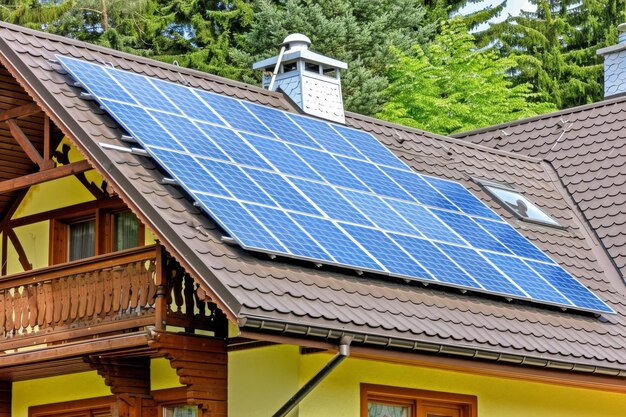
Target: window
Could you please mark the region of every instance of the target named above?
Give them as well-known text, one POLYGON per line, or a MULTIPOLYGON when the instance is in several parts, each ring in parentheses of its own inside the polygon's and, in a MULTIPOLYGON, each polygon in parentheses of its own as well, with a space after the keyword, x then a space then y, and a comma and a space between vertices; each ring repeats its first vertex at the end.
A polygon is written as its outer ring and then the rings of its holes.
POLYGON ((65 209, 62 215, 51 219, 51 235, 50 256, 51 264, 56 264, 78 260, 117 251, 143 246, 145 230, 143 226, 132 212, 117 205, 107 206, 96 206, 89 203, 76 206, 75 211, 71 208, 65 209))
POLYGON ((485 181, 478 181, 503 207, 512 213, 517 217, 525 220, 560 227, 560 224, 545 213, 531 201, 515 189, 506 185, 502 184, 485 181))
POLYGON ((432 391, 402 388, 368 384, 361 384, 361 417, 477 417, 477 400, 475 396, 447 393, 432 391))
POLYGON ((87 219, 89 220, 78 221, 68 225, 68 261, 72 261, 94 256, 95 252, 95 232, 96 224, 95 219, 87 219))

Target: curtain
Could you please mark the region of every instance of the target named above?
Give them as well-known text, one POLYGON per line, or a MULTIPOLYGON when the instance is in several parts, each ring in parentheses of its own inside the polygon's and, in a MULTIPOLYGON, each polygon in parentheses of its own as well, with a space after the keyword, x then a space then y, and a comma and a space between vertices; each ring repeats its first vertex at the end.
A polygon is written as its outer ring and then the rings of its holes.
POLYGON ((114 219, 114 233, 113 250, 116 251, 135 247, 139 245, 139 222, 135 215, 129 211, 115 214, 114 219))
POLYGON ((94 256, 95 252, 95 219, 86 221, 75 223, 69 225, 69 261, 72 261, 89 257, 94 256))

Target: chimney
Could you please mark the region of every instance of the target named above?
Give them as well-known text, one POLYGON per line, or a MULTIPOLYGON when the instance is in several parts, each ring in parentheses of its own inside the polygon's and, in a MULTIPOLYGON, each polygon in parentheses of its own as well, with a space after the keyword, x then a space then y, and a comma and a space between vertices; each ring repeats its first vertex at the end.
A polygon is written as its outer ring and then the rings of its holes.
POLYGON ((280 88, 300 109, 303 113, 336 122, 345 123, 340 78, 340 69, 347 69, 346 63, 313 52, 308 49, 311 43, 310 39, 302 34, 291 34, 285 38, 278 56, 259 61, 253 65, 253 69, 264 69, 263 82, 263 87, 275 91, 280 88))
POLYGON ((604 95, 605 99, 626 93, 626 22, 617 26, 618 32, 618 43, 615 45, 599 49, 596 54, 604 57, 604 95))

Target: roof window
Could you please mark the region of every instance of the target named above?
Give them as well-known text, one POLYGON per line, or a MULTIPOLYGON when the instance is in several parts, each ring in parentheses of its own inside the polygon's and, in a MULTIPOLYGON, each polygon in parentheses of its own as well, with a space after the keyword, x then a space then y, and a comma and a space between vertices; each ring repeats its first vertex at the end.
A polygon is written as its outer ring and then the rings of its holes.
POLYGON ((553 226, 562 227, 559 223, 551 217, 545 213, 531 201, 517 190, 507 185, 503 184, 485 181, 480 181, 480 183, 502 206, 519 218, 525 220, 553 226))

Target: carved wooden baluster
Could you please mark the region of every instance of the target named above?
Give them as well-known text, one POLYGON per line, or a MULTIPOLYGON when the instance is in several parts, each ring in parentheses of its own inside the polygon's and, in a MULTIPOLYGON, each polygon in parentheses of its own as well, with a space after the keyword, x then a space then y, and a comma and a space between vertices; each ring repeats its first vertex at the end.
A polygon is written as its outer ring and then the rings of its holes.
POLYGON ((38 317, 37 298, 37 286, 27 286, 26 290, 28 298, 28 313, 29 319, 28 323, 29 327, 33 328, 36 326, 38 317))
POLYGON ((104 294, 103 316, 108 316, 111 311, 112 306, 113 302, 113 279, 112 274, 110 270, 103 271, 103 277, 104 285, 105 289, 104 294))
POLYGON ((207 304, 201 297, 200 299, 199 291, 200 293, 200 288, 198 287, 194 292, 195 305, 196 305, 199 311, 199 313, 198 313, 200 317, 205 318, 206 316, 206 304, 207 304))
POLYGON ((70 291, 70 284, 67 278, 63 278, 60 280, 61 284, 61 299, 62 303, 61 310, 61 323, 66 323, 69 317, 71 298, 70 291))
POLYGON ((96 271, 94 275, 94 301, 94 316, 101 316, 102 312, 104 308, 105 298, 105 292, 106 292, 104 280, 104 273, 100 271, 96 271))
POLYGON ((53 306, 53 313, 54 311, 52 325, 56 325, 61 322, 62 304, 62 283, 60 279, 55 279, 52 283, 52 299, 50 300, 53 306))
POLYGON ((176 312, 182 312, 182 307, 184 303, 183 292, 183 278, 178 270, 172 280, 173 294, 174 302, 177 307, 176 312))
POLYGON ((24 303, 24 299, 21 292, 20 293, 20 288, 15 288, 13 296, 14 321, 14 330, 19 331, 23 327, 22 320, 22 314, 24 303))
POLYGON ((9 290, 4 291, 5 321, 5 331, 8 333, 13 331, 13 298, 9 290))
POLYGON ((148 291, 147 292, 147 301, 151 306, 155 306, 154 305, 156 293, 156 286, 155 282, 156 276, 156 265, 154 260, 150 260, 147 272, 148 291))
POLYGON ((133 278, 132 280, 131 307, 135 308, 140 306, 141 290, 144 272, 143 261, 138 261, 133 264, 134 266, 133 278))
POLYGON ((37 312, 37 320, 36 324, 40 327, 39 331, 43 327, 45 323, 46 314, 46 300, 45 289, 46 283, 39 283, 35 288, 37 292, 37 302, 36 306, 37 312))
POLYGON ((96 296, 98 289, 96 283, 98 272, 99 271, 95 271, 86 275, 86 282, 85 284, 87 289, 86 294, 86 307, 85 316, 88 318, 93 318, 95 314, 96 305, 95 307, 96 300, 96 296))
POLYGON ((141 281, 141 277, 142 271, 141 262, 139 261, 133 263, 129 265, 130 270, 131 283, 130 306, 134 311, 139 304, 141 281))
POLYGON ((129 264, 126 264, 120 272, 120 284, 121 298, 120 305, 123 312, 125 312, 129 307, 132 289, 131 286, 131 277, 133 272, 129 264))
POLYGON ((54 285, 52 282, 44 283, 45 305, 45 324, 48 326, 52 326, 54 322, 54 318, 58 307, 55 303, 54 294, 55 293, 54 289, 54 285))
POLYGON ((114 314, 118 314, 120 309, 121 294, 122 286, 122 275, 120 270, 118 269, 111 271, 111 273, 113 280, 112 285, 113 283, 113 296, 112 311, 114 314))
POLYGON ((144 261, 139 263, 138 269, 139 283, 140 281, 139 290, 139 298, 138 302, 140 307, 145 308, 147 304, 148 300, 149 284, 150 278, 147 267, 149 267, 146 261, 144 261))
POLYGON ((69 290, 69 318, 72 322, 76 320, 78 311, 79 301, 79 288, 78 281, 76 276, 71 276, 67 278, 68 282, 69 290))
POLYGON ((87 273, 88 274, 83 274, 79 275, 77 279, 78 285, 78 317, 82 319, 86 318, 87 304, 87 289, 88 291, 87 282, 88 282, 87 277, 91 274, 87 273))
POLYGON ((193 278, 185 273, 184 284, 185 314, 189 317, 194 317, 194 311, 195 303, 194 305, 195 298, 194 283, 193 278))
POLYGON ((6 316, 5 309, 5 292, 7 292, 3 290, 1 291, 0 292, 0 328, 2 331, 3 334, 4 332, 5 320, 6 316))

